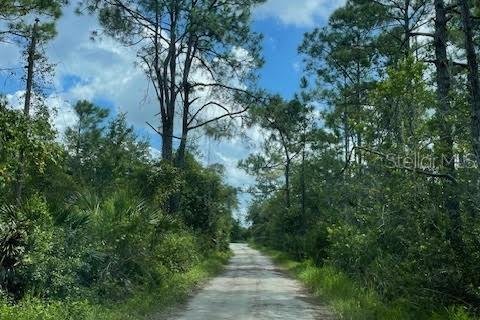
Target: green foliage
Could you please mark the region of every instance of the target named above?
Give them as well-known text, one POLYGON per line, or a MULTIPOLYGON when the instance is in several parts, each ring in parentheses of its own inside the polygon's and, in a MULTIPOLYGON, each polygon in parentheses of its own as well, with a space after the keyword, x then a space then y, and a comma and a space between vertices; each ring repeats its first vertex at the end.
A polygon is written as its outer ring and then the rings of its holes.
POLYGON ((7 40, 9 40, 8 37, 30 37, 32 30, 29 17, 33 15, 44 18, 39 28, 39 34, 41 38, 48 39, 55 35, 55 26, 54 22, 61 16, 61 7, 67 2, 64 0, 52 0, 48 1, 42 0, 4 0, 0 5, 0 22, 3 22, 0 31, 0 42, 7 40))
POLYGON ((6 291, 13 292, 18 284, 18 280, 16 277, 16 269, 22 262, 26 247, 27 229, 25 222, 14 207, 8 207, 6 206, 1 208, 1 215, 2 219, 0 222, 1 239, 0 237, 0 282, 2 285, 0 288, 6 291))
POLYGON ((162 265, 173 272, 184 272, 190 269, 197 262, 199 254, 199 248, 194 236, 186 232, 180 233, 170 233, 163 235, 158 246, 157 256, 162 265))
POLYGON ((219 166, 214 166, 207 168, 203 168, 196 162, 191 159, 189 159, 183 180, 180 213, 187 226, 201 234, 209 248, 214 248, 222 250, 226 250, 228 247, 231 225, 231 212, 237 207, 237 194, 235 189, 222 183, 223 167, 219 166))
POLYGON ((162 285, 148 290, 139 289, 130 297, 120 303, 106 303, 100 304, 86 300, 74 301, 65 301, 57 300, 47 301, 28 297, 15 304, 5 300, 0 300, 0 312, 2 320, 109 320, 137 320, 144 319, 148 315, 156 314, 171 305, 185 300, 194 288, 209 277, 218 273, 229 259, 229 253, 216 253, 196 263, 188 272, 172 274, 163 281, 162 285))
MULTIPOLYGON (((376 1, 350 0, 332 15, 327 26, 306 34, 299 52, 305 55, 306 69, 302 98, 313 105, 320 105, 319 129, 312 128, 311 140, 306 141, 305 158, 292 161, 290 185, 288 180, 277 182, 276 188, 265 188, 265 181, 274 180, 257 169, 269 164, 266 160, 272 153, 268 145, 263 145, 259 153, 250 158, 250 166, 242 166, 257 176, 259 193, 250 209, 251 232, 255 242, 287 253, 294 258, 313 261, 311 279, 316 279, 315 267, 327 273, 327 280, 318 277, 319 284, 330 296, 328 278, 338 278, 327 267, 342 275, 335 284, 339 299, 349 297, 348 291, 359 292, 338 308, 352 309, 357 304, 364 305, 354 319, 417 319, 416 314, 423 313, 429 316, 439 310, 450 310, 438 314, 438 319, 461 318, 469 312, 478 313, 480 302, 478 267, 479 263, 478 230, 478 213, 479 186, 478 165, 472 158, 472 136, 469 126, 471 114, 465 95, 465 73, 452 68, 451 109, 442 114, 431 79, 432 69, 421 61, 423 52, 414 51, 415 44, 404 36, 399 13, 405 5, 412 13, 412 31, 422 23, 428 4, 424 1, 376 1), (291 206, 284 207, 284 189, 291 190, 291 206), (446 164, 449 148, 454 155, 455 163, 446 164), (347 282, 356 282, 357 290, 347 286, 347 282), (390 306, 383 311, 377 308, 377 304, 390 306)), ((296 118, 281 120, 284 126, 295 125, 296 118)), ((269 128, 269 134, 275 134, 277 128, 269 128)), ((262 120, 254 119, 262 126, 262 120)), ((349 313, 342 313, 348 319, 349 313)))
POLYGON ((67 129, 65 133, 67 151, 69 155, 68 162, 79 189, 87 189, 92 187, 100 194, 109 194, 115 190, 122 189, 136 190, 140 194, 151 192, 143 182, 149 178, 149 172, 152 168, 149 157, 149 146, 148 142, 139 138, 132 127, 127 124, 125 114, 120 114, 116 117, 107 121, 109 111, 85 101, 80 101, 75 106, 75 111, 78 117, 78 123, 67 129))
POLYGON ((47 259, 46 255, 48 254, 52 243, 52 220, 44 201, 38 197, 33 197, 20 207, 8 206, 4 206, 1 212, 0 228, 6 233, 2 237, 2 255, 0 258, 1 263, 0 265, 3 277, 0 287, 16 296, 20 296, 23 290, 28 286, 35 287, 38 279, 35 274, 36 263, 47 259), (27 284, 25 279, 33 280, 27 284))
POLYGON ((54 165, 59 160, 61 151, 55 140, 55 134, 49 122, 49 116, 43 107, 28 119, 18 110, 13 110, 8 107, 5 101, 0 100, 0 201, 11 200, 14 196, 12 187, 16 181, 19 170, 18 164, 20 151, 24 152, 24 167, 27 174, 26 179, 27 181, 43 175, 49 165, 54 165))
POLYGON ((233 219, 230 237, 230 241, 235 243, 238 242, 243 242, 247 241, 250 237, 249 231, 247 227, 242 226, 239 220, 235 219, 233 219))
POLYGON ((463 319, 461 320, 475 319, 463 307, 453 307, 443 311, 437 312, 432 312, 428 306, 421 306, 411 309, 415 302, 408 299, 400 299, 385 303, 375 290, 364 287, 362 284, 352 280, 349 276, 334 266, 328 265, 319 267, 310 261, 299 262, 292 260, 286 255, 280 252, 261 248, 261 250, 267 252, 275 261, 305 284, 313 293, 316 296, 326 300, 340 319, 363 320, 379 319, 392 320, 404 319, 407 320, 435 320, 445 319, 452 320, 463 319))
POLYGON ((206 169, 190 156, 187 168, 181 172, 168 163, 155 163, 150 159, 148 142, 138 138, 133 128, 127 125, 125 114, 110 119, 106 110, 82 100, 75 107, 78 117, 78 123, 66 131, 65 145, 59 143, 49 123, 48 114, 41 108, 27 119, 18 111, 12 110, 2 102, 0 120, 0 166, 2 173, 0 223, 0 292, 5 301, 0 302, 1 318, 30 319, 136 319, 139 315, 126 309, 120 313, 118 304, 126 302, 138 311, 151 312, 153 307, 171 304, 187 294, 191 287, 219 268, 227 253, 231 224, 231 214, 237 203, 235 190, 223 183, 223 170, 216 165, 206 169), (25 195, 22 202, 13 204, 19 150, 23 150, 25 169, 25 195), (171 196, 179 192, 184 205, 178 215, 167 214, 165 209, 171 196), (138 294, 143 300, 131 297, 138 294))

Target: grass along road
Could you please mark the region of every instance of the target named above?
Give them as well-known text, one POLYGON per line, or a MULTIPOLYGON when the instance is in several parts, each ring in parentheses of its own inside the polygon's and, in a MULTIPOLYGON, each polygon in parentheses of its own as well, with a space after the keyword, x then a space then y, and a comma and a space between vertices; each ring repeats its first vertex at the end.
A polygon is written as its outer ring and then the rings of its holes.
POLYGON ((169 317, 170 320, 204 320, 227 319, 244 320, 263 319, 308 320, 312 319, 325 320, 334 319, 329 309, 315 302, 299 282, 292 279, 275 267, 270 258, 251 248, 246 244, 232 244, 231 248, 234 255, 223 273, 217 277, 213 279, 186 304, 185 308, 176 312, 169 317))

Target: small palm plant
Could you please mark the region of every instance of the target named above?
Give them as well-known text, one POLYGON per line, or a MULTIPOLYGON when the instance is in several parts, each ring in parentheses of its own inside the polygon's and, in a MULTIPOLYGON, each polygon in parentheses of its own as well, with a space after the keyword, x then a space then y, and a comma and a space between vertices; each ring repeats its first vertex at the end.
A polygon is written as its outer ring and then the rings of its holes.
POLYGON ((18 289, 16 281, 16 270, 21 264, 25 253, 27 240, 27 224, 24 216, 18 208, 13 206, 2 206, 0 209, 0 291, 4 291, 15 294, 17 293, 18 289))

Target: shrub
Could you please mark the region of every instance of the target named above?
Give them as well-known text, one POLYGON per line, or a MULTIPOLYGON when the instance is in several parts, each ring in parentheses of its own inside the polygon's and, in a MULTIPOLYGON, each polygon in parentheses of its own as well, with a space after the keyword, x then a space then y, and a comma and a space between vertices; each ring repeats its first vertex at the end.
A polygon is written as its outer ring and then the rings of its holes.
POLYGON ((191 234, 185 231, 175 233, 169 232, 162 236, 157 246, 156 255, 160 263, 167 268, 170 272, 186 272, 196 263, 198 263, 199 255, 199 248, 197 244, 197 239, 191 234))

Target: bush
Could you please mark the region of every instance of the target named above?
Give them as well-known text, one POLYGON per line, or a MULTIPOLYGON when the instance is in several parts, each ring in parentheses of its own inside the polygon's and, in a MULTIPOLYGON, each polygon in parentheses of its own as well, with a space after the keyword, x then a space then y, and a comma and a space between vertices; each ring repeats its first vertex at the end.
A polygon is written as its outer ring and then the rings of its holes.
MULTIPOLYGON (((52 251, 54 234, 55 230, 51 216, 44 200, 37 196, 33 196, 22 207, 14 206, 4 206, 0 213, 0 228, 2 231, 2 235, 0 239, 1 257, 2 264, 0 271, 2 278, 1 286, 15 297, 20 297, 26 290, 41 291, 47 289, 44 282, 52 280, 49 274, 41 271, 43 267, 51 261, 50 259, 55 259, 55 255, 52 251)), ((51 269, 46 267, 44 271, 51 269)))
POLYGON ((22 208, 12 207, 4 207, 0 216, 1 244, 1 289, 18 299, 27 294, 48 299, 66 299, 80 296, 116 300, 125 298, 139 287, 156 287, 172 274, 188 272, 207 251, 201 251, 203 241, 198 241, 203 237, 188 231, 181 221, 177 220, 130 194, 119 192, 102 201, 90 194, 78 195, 66 206, 64 211, 51 215, 44 201, 38 197, 32 197, 22 208))
POLYGON ((199 248, 197 244, 197 239, 192 235, 185 231, 174 233, 169 232, 162 236, 155 253, 160 263, 170 272, 187 272, 194 264, 198 263, 199 257, 199 248))

